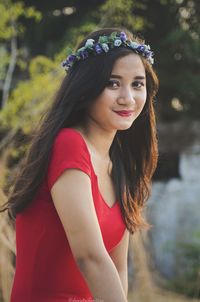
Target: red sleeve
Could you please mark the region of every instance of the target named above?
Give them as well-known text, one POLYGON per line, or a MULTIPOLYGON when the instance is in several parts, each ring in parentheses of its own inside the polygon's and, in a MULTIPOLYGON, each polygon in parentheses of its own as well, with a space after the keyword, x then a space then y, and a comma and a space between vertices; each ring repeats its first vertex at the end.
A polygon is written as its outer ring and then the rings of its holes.
POLYGON ((49 164, 47 177, 48 187, 50 191, 57 179, 64 171, 66 169, 72 168, 81 170, 90 176, 91 176, 90 156, 88 152, 87 147, 83 139, 80 134, 72 129, 66 128, 60 131, 56 137, 53 145, 49 164))

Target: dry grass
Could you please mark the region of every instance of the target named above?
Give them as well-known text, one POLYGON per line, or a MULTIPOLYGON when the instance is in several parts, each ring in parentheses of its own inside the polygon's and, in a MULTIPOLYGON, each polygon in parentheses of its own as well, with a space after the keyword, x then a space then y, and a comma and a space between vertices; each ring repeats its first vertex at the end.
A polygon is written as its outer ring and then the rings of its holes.
MULTIPOLYGON (((0 301, 3 302, 8 302, 9 300, 11 286, 14 272, 13 257, 15 253, 15 235, 12 226, 9 224, 7 214, 6 212, 0 214, 0 301)), ((3 180, 5 169, 5 162, 3 158, 4 157, 3 155, 0 161, 0 205, 4 204, 6 201, 6 197, 1 188, 3 187, 3 180)))
MULTIPOLYGON (((13 256, 15 253, 15 239, 14 232, 12 226, 8 223, 7 214, 5 213, 1 213, 0 226, 0 292, 1 290, 0 297, 2 294, 2 302, 6 302, 9 301, 10 292, 14 270, 13 261, 13 256)), ((4 203, 6 199, 1 189, 0 190, 0 203, 2 204, 4 203)))

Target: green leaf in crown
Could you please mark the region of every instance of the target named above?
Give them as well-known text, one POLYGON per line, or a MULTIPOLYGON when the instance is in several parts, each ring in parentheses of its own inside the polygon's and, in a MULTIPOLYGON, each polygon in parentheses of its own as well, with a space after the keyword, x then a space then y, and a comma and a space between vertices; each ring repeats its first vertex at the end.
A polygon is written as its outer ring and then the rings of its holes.
POLYGON ((85 47, 82 47, 77 50, 77 54, 80 55, 81 52, 85 50, 85 47))
POLYGON ((114 32, 108 37, 110 44, 111 42, 111 46, 113 46, 114 42, 117 37, 117 32, 114 32))
POLYGON ((100 36, 98 42, 101 44, 106 43, 106 45, 109 41, 108 37, 106 36, 100 36))
POLYGON ((68 46, 66 50, 67 56, 68 56, 72 54, 73 54, 73 50, 69 47, 68 46))

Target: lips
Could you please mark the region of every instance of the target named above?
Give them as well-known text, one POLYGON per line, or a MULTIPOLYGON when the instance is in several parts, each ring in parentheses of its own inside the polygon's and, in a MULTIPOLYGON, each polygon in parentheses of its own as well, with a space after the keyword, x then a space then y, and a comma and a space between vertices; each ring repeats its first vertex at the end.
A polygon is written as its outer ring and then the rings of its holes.
POLYGON ((132 115, 133 111, 131 110, 122 110, 118 111, 114 111, 115 113, 121 116, 127 117, 132 115))

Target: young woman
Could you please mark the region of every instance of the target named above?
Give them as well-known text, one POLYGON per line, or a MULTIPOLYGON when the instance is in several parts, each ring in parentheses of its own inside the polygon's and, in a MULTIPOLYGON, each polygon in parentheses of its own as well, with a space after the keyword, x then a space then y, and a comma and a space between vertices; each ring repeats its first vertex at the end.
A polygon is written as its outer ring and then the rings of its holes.
POLYGON ((40 302, 83 301, 126 302, 128 289, 127 261, 129 234, 145 224, 142 218, 141 212, 145 202, 149 196, 151 178, 157 164, 157 146, 153 102, 158 86, 158 80, 152 68, 153 59, 150 47, 133 38, 129 32, 113 28, 93 32, 81 42, 76 51, 63 62, 63 66, 68 70, 57 96, 34 138, 26 158, 9 197, 7 207, 11 216, 16 218, 16 237, 17 251, 15 276, 11 296, 11 302, 40 302))

